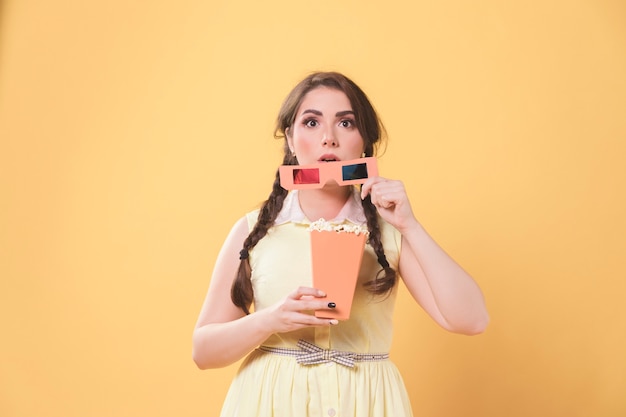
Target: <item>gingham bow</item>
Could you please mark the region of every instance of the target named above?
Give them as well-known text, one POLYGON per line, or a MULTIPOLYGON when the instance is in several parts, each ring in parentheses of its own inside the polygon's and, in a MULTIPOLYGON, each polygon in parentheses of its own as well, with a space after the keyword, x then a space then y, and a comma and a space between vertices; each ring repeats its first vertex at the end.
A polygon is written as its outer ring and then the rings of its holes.
POLYGON ((354 362, 355 354, 351 352, 345 352, 327 349, 323 349, 316 345, 301 339, 298 341, 297 346, 303 351, 296 359, 299 364, 308 365, 327 363, 332 361, 351 368, 354 367, 354 362))

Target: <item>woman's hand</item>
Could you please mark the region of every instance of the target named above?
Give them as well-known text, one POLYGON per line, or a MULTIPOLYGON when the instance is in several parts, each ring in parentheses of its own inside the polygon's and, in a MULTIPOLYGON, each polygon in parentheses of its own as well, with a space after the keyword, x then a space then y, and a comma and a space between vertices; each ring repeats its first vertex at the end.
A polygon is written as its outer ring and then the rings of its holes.
POLYGON ((284 333, 312 326, 325 326, 337 324, 338 320, 334 319, 318 318, 312 312, 316 310, 332 310, 335 304, 330 301, 322 298, 326 297, 325 293, 317 289, 308 287, 300 287, 288 295, 285 299, 266 309, 258 311, 256 314, 266 315, 267 324, 270 326, 270 333, 284 333))
POLYGON ((363 199, 369 194, 372 202, 377 209, 381 217, 397 229, 402 233, 409 228, 416 225, 417 221, 414 215, 403 183, 398 180, 392 180, 381 177, 374 177, 367 180, 363 185, 361 192, 361 198, 363 199))

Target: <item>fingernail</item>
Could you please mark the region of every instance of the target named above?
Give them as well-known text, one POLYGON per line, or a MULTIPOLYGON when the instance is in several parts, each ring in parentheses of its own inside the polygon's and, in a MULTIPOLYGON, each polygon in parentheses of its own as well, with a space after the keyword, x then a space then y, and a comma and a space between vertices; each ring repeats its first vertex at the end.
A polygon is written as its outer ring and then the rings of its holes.
POLYGON ((326 295, 326 293, 320 290, 319 289, 318 294, 320 297, 325 297, 326 295))
POLYGON ((332 320, 330 320, 330 324, 333 325, 337 325, 339 323, 338 320, 334 319, 332 320))
POLYGON ((336 307, 336 303, 332 302, 329 302, 328 305, 329 308, 334 308, 336 307))

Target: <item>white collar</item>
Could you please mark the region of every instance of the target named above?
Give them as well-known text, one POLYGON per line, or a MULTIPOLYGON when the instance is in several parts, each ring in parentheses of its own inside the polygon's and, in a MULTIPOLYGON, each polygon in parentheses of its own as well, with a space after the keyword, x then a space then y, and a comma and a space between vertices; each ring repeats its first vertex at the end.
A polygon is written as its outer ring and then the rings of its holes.
MULTIPOLYGON (((359 192, 356 187, 352 187, 353 190, 350 196, 338 214, 334 219, 326 220, 339 224, 348 221, 354 224, 366 224, 366 218, 362 206, 359 192)), ((289 222, 310 224, 311 220, 306 217, 300 206, 298 195, 298 190, 291 190, 284 201, 283 206, 274 223, 276 225, 280 225, 289 222)))

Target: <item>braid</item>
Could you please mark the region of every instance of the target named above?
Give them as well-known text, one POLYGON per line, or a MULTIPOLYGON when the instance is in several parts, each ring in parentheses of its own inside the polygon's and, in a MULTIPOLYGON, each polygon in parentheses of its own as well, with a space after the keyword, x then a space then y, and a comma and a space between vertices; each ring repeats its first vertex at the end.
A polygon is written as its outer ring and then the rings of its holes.
POLYGON ((365 283, 364 286, 372 293, 376 295, 386 294, 393 288, 396 282, 396 271, 390 267, 385 255, 381 239, 381 235, 376 208, 371 202, 369 194, 362 202, 362 204, 367 221, 367 225, 369 230, 369 243, 374 250, 382 269, 378 271, 374 279, 365 283))
MULTIPOLYGON (((251 280, 251 268, 248 257, 248 251, 252 250, 261 239, 266 235, 269 228, 273 225, 276 218, 282 207, 288 191, 280 186, 280 180, 279 171, 277 170, 271 193, 268 198, 263 204, 260 210, 257 222, 248 236, 244 241, 242 250, 240 253, 240 263, 236 277, 231 288, 231 298, 234 304, 242 309, 246 314, 250 314, 249 308, 253 300, 253 290, 251 280)), ((283 164, 290 165, 297 164, 295 158, 287 153, 284 158, 283 164)))

